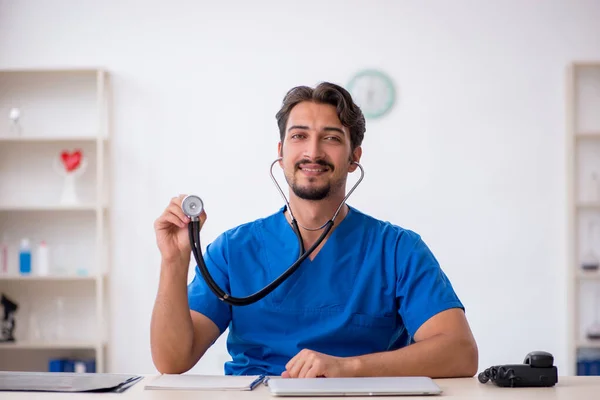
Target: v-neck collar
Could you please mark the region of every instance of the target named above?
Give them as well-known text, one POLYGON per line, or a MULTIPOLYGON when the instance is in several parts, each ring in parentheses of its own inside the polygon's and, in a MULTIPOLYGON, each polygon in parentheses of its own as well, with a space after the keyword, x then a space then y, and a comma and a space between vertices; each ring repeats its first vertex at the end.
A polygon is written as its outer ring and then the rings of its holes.
MULTIPOLYGON (((333 230, 322 247, 312 261, 309 256, 303 261, 312 264, 322 257, 319 256, 331 246, 329 242, 333 240, 338 236, 345 234, 346 232, 352 224, 348 221, 354 217, 355 211, 350 205, 346 204, 348 207, 348 212, 345 217, 333 230)), ((280 228, 283 233, 288 237, 298 242, 298 239, 291 224, 288 221, 285 214, 288 207, 284 205, 278 214, 280 228)), ((300 251, 299 246, 297 251, 300 251)))

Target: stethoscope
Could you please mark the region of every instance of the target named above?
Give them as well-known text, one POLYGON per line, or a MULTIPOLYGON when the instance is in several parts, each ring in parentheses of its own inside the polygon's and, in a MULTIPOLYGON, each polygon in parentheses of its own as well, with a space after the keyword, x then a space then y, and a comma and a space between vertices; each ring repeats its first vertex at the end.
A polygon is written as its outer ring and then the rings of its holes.
POLYGON ((348 198, 360 183, 364 176, 364 171, 362 166, 357 162, 352 162, 360 168, 361 176, 344 198, 330 220, 318 228, 307 228, 299 224, 296 220, 293 214, 288 200, 273 174, 273 166, 283 159, 278 157, 271 165, 270 170, 270 175, 284 200, 290 213, 292 227, 298 239, 300 248, 300 253, 298 258, 291 266, 272 282, 257 292, 246 297, 234 297, 223 291, 213 279, 206 266, 201 252, 200 235, 200 221, 199 217, 203 210, 204 206, 203 202, 200 197, 193 195, 189 195, 184 198, 182 202, 182 210, 190 219, 188 226, 188 231, 192 252, 203 278, 213 293, 222 301, 231 305, 240 306, 248 305, 256 302, 263 298, 274 290, 298 269, 301 264, 323 241, 334 225, 334 221, 348 198), (322 233, 317 240, 309 249, 305 251, 302 237, 299 226, 305 229, 313 231, 324 229, 322 233))

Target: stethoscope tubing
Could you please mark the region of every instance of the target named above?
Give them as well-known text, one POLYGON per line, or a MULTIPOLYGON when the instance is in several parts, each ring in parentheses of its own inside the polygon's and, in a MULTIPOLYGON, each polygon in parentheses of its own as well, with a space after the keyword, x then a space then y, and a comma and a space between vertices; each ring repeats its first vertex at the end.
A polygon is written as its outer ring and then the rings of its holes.
POLYGON ((191 222, 188 225, 188 234, 192 252, 201 274, 209 288, 221 301, 233 306, 243 306, 252 304, 262 299, 278 287, 299 268, 303 261, 312 254, 317 247, 321 244, 333 227, 335 219, 348 198, 360 183, 364 176, 364 171, 362 166, 357 162, 353 162, 361 169, 361 176, 342 201, 332 218, 319 228, 308 229, 315 230, 324 229, 320 236, 310 248, 305 251, 302 236, 297 222, 292 212, 291 208, 287 199, 272 173, 273 167, 282 158, 278 158, 271 164, 270 173, 272 179, 285 201, 291 216, 291 224, 299 242, 300 253, 298 259, 285 271, 278 277, 262 289, 246 297, 234 297, 227 293, 215 282, 207 268, 201 253, 200 232, 200 222, 197 217, 191 218, 191 222))

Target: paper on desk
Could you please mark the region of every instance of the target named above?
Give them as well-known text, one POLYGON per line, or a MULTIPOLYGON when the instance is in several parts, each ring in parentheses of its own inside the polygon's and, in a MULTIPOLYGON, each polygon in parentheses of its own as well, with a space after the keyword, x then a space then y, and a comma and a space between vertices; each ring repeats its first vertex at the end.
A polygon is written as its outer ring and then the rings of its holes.
POLYGON ((210 375, 182 374, 184 375, 163 374, 145 386, 145 389, 156 390, 166 389, 171 390, 252 390, 256 385, 262 381, 263 377, 258 375, 250 376, 232 376, 210 375))

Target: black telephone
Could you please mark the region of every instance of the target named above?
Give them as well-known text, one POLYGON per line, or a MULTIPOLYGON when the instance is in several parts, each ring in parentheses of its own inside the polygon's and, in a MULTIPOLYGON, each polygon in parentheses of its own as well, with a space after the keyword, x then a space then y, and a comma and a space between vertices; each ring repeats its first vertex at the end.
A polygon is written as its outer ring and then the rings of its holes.
POLYGON ((486 383, 490 380, 498 386, 505 387, 550 387, 555 385, 558 381, 558 372, 556 366, 553 365, 554 358, 550 353, 542 351, 537 351, 527 354, 523 364, 516 364, 492 366, 479 374, 478 378, 481 383, 486 383))

